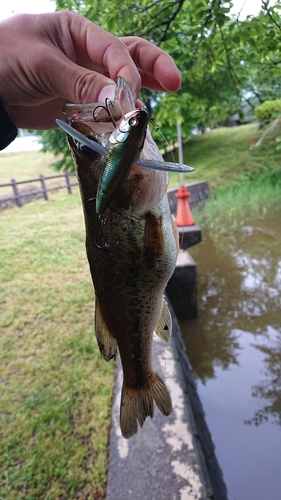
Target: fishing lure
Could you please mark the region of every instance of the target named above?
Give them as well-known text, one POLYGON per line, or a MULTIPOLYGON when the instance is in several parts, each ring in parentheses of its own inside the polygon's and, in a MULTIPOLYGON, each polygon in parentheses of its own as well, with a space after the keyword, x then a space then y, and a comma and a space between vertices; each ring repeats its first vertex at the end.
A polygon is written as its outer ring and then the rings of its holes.
POLYGON ((97 214, 102 215, 109 206, 115 195, 126 180, 134 164, 144 167, 171 172, 189 172, 194 171, 194 168, 183 164, 161 161, 151 160, 141 160, 140 156, 144 144, 149 117, 148 112, 144 109, 136 109, 124 115, 118 128, 113 131, 109 138, 107 147, 103 147, 98 143, 86 137, 69 125, 58 119, 56 121, 59 127, 81 144, 101 155, 106 156, 106 163, 104 171, 99 183, 96 199, 96 210, 97 214))

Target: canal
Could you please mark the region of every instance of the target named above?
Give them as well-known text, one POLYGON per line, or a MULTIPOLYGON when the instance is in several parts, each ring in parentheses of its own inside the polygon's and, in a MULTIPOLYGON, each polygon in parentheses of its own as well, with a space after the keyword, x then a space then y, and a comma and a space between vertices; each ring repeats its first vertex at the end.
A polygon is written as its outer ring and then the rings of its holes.
POLYGON ((198 302, 199 316, 196 320, 181 321, 181 328, 190 361, 196 377, 199 396, 205 409, 207 423, 216 447, 216 452, 228 491, 228 500, 270 500, 281 499, 281 321, 281 210, 271 209, 261 217, 250 218, 246 215, 243 220, 236 220, 233 224, 228 221, 215 231, 202 226, 203 242, 189 250, 198 265, 198 302))

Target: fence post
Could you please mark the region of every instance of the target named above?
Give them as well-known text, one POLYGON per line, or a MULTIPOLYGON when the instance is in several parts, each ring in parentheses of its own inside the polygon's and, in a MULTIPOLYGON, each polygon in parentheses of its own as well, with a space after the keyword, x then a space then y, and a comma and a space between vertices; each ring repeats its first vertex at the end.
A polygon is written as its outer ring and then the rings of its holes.
POLYGON ((15 202, 18 207, 22 207, 22 204, 20 195, 17 184, 15 179, 11 179, 11 183, 13 188, 15 200, 15 202))
POLYGON ((41 175, 39 176, 40 180, 44 199, 48 201, 48 194, 47 192, 45 180, 43 175, 41 175))
POLYGON ((69 194, 73 194, 72 193, 71 185, 69 177, 69 172, 65 172, 65 174, 66 186, 69 194))

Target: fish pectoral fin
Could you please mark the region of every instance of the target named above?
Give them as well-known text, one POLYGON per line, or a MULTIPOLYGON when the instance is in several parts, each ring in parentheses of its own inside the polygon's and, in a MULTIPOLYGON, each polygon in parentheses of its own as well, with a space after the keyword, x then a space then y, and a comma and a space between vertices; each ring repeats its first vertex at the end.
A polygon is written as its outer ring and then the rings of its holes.
POLYGON ((145 226, 143 244, 143 256, 150 269, 156 266, 157 261, 164 251, 164 237, 162 216, 156 217, 151 211, 147 211, 145 215, 145 226))
POLYGON ((166 301, 164 295, 163 297, 162 308, 155 328, 155 332, 163 342, 168 343, 170 339, 172 327, 172 320, 170 312, 166 301))
POLYGON ((96 298, 95 307, 95 328, 96 336, 100 352, 103 357, 106 361, 110 361, 112 359, 116 359, 117 353, 117 342, 115 338, 111 335, 104 321, 100 308, 98 300, 96 298))
POLYGON ((153 372, 147 384, 139 389, 127 388, 124 382, 122 389, 120 413, 120 426, 122 434, 124 438, 129 438, 136 434, 138 429, 138 423, 142 427, 147 416, 154 417, 154 410, 153 399, 163 415, 168 416, 172 410, 172 405, 169 393, 163 381, 157 373, 153 372))

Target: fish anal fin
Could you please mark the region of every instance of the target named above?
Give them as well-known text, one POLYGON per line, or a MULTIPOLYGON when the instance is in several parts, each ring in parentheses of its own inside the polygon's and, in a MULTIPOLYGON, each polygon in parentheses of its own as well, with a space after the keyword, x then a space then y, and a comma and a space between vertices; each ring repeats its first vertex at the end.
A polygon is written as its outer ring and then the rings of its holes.
POLYGON ((148 382, 145 386, 138 389, 127 388, 125 384, 123 384, 121 397, 120 418, 120 426, 123 437, 127 439, 136 434, 138 430, 138 423, 142 427, 147 416, 154 417, 154 407, 153 400, 154 400, 162 414, 166 416, 170 414, 172 410, 172 405, 170 396, 164 383, 157 373, 153 372, 148 382))
POLYGON ((104 321, 100 308, 98 300, 96 298, 95 313, 95 328, 96 336, 98 344, 101 354, 106 361, 110 361, 112 359, 116 359, 117 351, 117 342, 115 338, 111 335, 104 321))
POLYGON ((172 327, 172 320, 170 312, 166 301, 164 297, 163 298, 162 308, 155 328, 155 332, 160 338, 163 342, 168 343, 170 339, 172 327))

